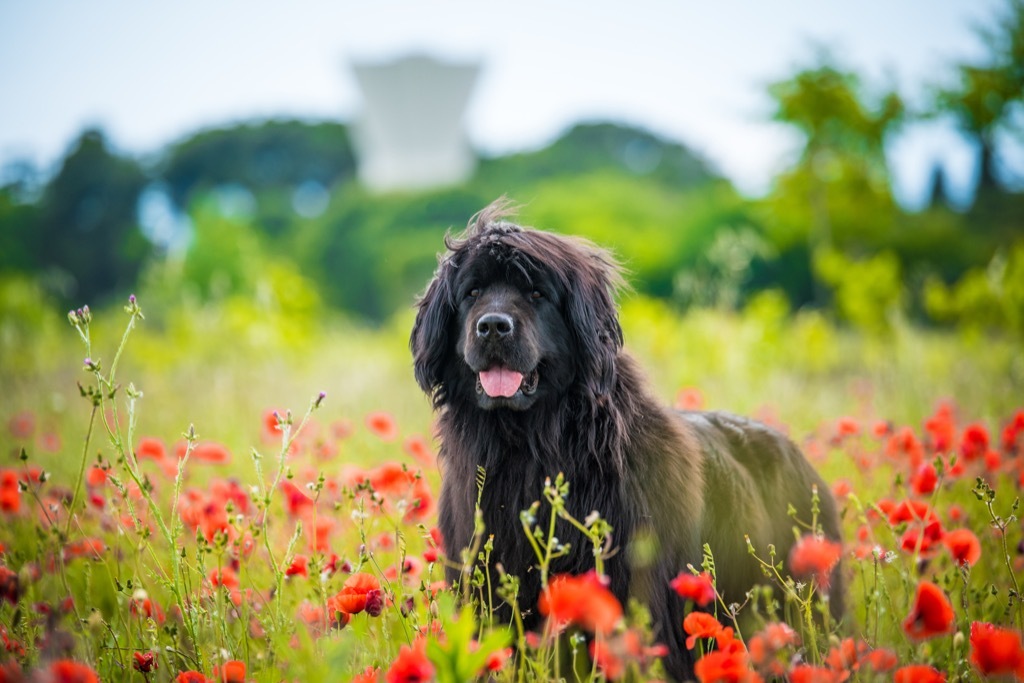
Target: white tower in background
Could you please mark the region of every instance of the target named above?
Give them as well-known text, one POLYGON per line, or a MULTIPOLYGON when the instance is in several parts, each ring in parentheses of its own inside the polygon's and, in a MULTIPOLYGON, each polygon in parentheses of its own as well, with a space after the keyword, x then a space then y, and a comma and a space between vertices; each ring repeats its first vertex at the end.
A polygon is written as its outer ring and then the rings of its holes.
POLYGON ((387 63, 355 63, 352 68, 363 94, 363 109, 355 124, 354 138, 360 180, 369 188, 379 191, 421 189, 458 183, 468 178, 474 170, 476 159, 468 143, 462 120, 479 71, 478 64, 449 64, 424 56, 411 56, 387 63))

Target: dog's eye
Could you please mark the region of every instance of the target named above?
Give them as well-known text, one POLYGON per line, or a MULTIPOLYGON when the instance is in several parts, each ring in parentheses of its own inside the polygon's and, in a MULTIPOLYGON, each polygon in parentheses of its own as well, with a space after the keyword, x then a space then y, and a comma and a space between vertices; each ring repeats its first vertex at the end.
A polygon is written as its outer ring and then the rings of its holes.
POLYGON ((468 291, 468 297, 475 298, 477 298, 480 294, 480 289, 478 288, 474 288, 468 291))
POLYGON ((533 290, 530 296, 532 300, 536 301, 541 299, 545 297, 544 296, 543 293, 538 290, 533 290))

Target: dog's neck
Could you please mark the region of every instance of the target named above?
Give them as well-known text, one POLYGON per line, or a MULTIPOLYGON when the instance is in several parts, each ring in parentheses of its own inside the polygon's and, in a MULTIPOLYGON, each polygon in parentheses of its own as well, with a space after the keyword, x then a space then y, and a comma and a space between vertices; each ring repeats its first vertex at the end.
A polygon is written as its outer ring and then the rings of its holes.
POLYGON ((539 403, 526 412, 506 409, 483 411, 470 399, 459 399, 460 392, 451 392, 439 418, 445 425, 442 433, 459 435, 450 442, 440 444, 443 459, 450 448, 459 447, 465 451, 461 456, 488 470, 503 469, 511 463, 531 460, 543 466, 551 475, 596 469, 608 476, 617 476, 624 472, 626 452, 637 452, 637 442, 642 442, 654 431, 651 424, 677 424, 663 405, 648 394, 643 377, 635 361, 623 351, 617 357, 615 380, 609 396, 588 396, 580 392, 568 394, 560 399, 539 403))

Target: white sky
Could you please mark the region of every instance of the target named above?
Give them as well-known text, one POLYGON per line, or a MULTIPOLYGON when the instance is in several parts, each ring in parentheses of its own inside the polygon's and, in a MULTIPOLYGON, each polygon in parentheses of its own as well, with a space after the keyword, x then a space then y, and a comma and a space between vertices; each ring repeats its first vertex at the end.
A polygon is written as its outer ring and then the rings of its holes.
MULTIPOLYGON (((767 122, 770 105, 764 86, 809 63, 816 46, 827 46, 842 64, 860 72, 870 86, 897 85, 911 100, 923 103, 924 86, 951 77, 953 62, 986 54, 973 27, 986 23, 1003 4, 1000 0, 701 0, 633 0, 629 3, 592 0, 526 0, 501 4, 483 1, 407 0, 265 2, 261 0, 90 0, 1 0, 0 5, 0 165, 22 157, 50 169, 84 125, 101 125, 120 150, 145 155, 199 128, 260 117, 283 116, 350 119, 359 109, 359 96, 349 64, 353 59, 381 60, 418 51, 453 60, 479 60, 485 65, 465 119, 470 137, 477 148, 492 154, 542 146, 575 121, 602 119, 636 124, 694 147, 749 194, 763 193, 772 174, 787 164, 795 142, 787 128, 767 122)), ((921 201, 931 166, 941 160, 956 187, 968 187, 974 172, 972 152, 950 126, 936 123, 913 126, 890 149, 898 195, 911 206, 921 201)), ((1024 153, 1007 161, 1018 179, 1024 177, 1024 153)))

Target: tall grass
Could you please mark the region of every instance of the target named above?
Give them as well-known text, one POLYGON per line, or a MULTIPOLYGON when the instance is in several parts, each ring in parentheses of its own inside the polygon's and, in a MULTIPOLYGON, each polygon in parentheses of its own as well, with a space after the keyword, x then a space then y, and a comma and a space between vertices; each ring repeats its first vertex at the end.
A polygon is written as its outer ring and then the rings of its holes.
MULTIPOLYGON (((517 614, 505 625, 488 620, 495 604, 514 599, 518 578, 480 571, 494 542, 483 528, 469 551, 442 548, 433 522, 439 481, 427 402, 414 385, 406 349, 407 316, 378 331, 333 321, 290 335, 240 334, 247 327, 210 308, 181 313, 143 310, 133 298, 124 312, 73 310, 68 328, 36 320, 33 349, 2 340, 4 447, 0 576, 1 680, 51 676, 59 680, 344 680, 461 680, 489 676, 499 680, 656 678, 661 650, 639 605, 618 605, 600 581, 607 531, 598 514, 571 522, 592 538, 595 573, 570 579, 549 572, 561 549, 551 528, 538 528, 535 520, 562 517, 573 486, 556 473, 521 520, 546 585, 543 629, 527 632, 517 614), (443 583, 445 564, 466 565, 457 595, 443 583)), ((788 676, 794 680, 888 680, 900 668, 918 664, 951 681, 1012 669, 1024 620, 1019 577, 1024 568, 1018 503, 1024 446, 1024 351, 1008 341, 917 329, 897 322, 886 337, 861 338, 811 311, 790 316, 768 296, 741 315, 699 310, 684 318, 645 298, 629 299, 622 310, 627 342, 667 401, 756 415, 790 432, 832 485, 843 509, 848 618, 838 625, 827 616, 829 549, 814 546, 813 520, 794 520, 795 533, 806 538, 801 575, 769 548, 752 548, 783 600, 757 590, 739 606, 679 585, 680 597, 714 616, 687 620, 703 681, 788 676)), ((714 592, 714 548, 708 548, 704 566, 678 570, 714 592)))

